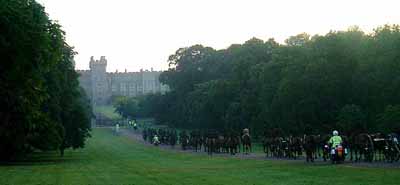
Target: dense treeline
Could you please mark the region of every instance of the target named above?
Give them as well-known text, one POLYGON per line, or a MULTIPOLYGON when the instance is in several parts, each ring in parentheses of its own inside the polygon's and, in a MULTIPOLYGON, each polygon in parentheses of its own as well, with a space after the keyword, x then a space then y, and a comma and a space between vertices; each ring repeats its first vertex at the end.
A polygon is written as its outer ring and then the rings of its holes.
POLYGON ((150 95, 135 97, 131 97, 131 98, 123 96, 116 96, 112 97, 113 106, 115 107, 115 112, 119 113, 123 118, 129 119, 144 118, 157 117, 161 116, 162 109, 158 109, 163 107, 161 103, 163 98, 164 97, 159 94, 148 94, 150 95))
POLYGON ((334 128, 347 134, 360 132, 393 131, 400 132, 400 27, 396 25, 390 26, 386 25, 376 29, 370 34, 365 34, 355 26, 346 31, 332 31, 324 36, 316 35, 312 37, 305 33, 288 38, 283 45, 271 39, 265 41, 254 38, 241 45, 233 45, 226 49, 218 50, 198 45, 177 50, 175 54, 169 57, 170 68, 159 77, 161 81, 170 86, 171 91, 164 95, 152 95, 151 101, 142 104, 155 104, 149 108, 158 122, 176 127, 205 129, 210 128, 220 129, 249 127, 256 131, 268 129, 279 129, 288 134, 316 133, 327 132, 334 128))
POLYGON ((0 110, 0 160, 8 160, 17 158, 35 150, 60 150, 62 155, 66 148, 76 148, 83 147, 85 139, 89 136, 91 111, 90 105, 84 91, 79 88, 78 75, 75 71, 73 58, 75 54, 72 47, 66 44, 64 34, 60 25, 49 19, 42 6, 33 0, 0 0, 0 110))

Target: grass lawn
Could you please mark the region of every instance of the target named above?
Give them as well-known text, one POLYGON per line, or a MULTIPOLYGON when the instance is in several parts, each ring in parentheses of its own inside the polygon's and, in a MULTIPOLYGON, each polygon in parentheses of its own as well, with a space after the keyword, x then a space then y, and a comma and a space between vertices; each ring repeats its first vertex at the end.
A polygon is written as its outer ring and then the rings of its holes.
POLYGON ((359 168, 341 165, 307 165, 301 162, 294 162, 259 160, 218 157, 212 157, 167 151, 137 143, 126 137, 114 135, 109 129, 93 129, 93 137, 89 139, 86 149, 65 152, 66 156, 61 160, 56 153, 40 153, 32 155, 29 161, 0 166, 0 184, 134 184, 138 185, 149 184, 159 185, 164 184, 180 184, 185 185, 192 184, 196 185, 207 184, 226 184, 233 185, 238 184, 242 185, 255 184, 272 184, 276 185, 283 184, 293 185, 300 184, 314 185, 319 184, 328 184, 339 185, 343 184, 362 185, 374 184, 391 185, 400 184, 400 169, 359 168))

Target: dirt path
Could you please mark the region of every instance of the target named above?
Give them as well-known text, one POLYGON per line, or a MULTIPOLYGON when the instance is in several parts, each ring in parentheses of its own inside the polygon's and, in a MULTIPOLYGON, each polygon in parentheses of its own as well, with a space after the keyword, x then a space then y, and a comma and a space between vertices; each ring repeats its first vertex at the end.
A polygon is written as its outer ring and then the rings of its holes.
MULTIPOLYGON (((277 158, 267 157, 262 153, 251 153, 247 155, 242 153, 239 153, 235 155, 231 155, 226 153, 213 153, 213 157, 235 158, 240 159, 264 160, 282 161, 297 163, 302 163, 310 165, 331 165, 330 162, 325 162, 321 159, 317 159, 314 163, 307 163, 304 157, 300 157, 300 158, 296 160, 290 159, 281 159, 277 158)), ((383 162, 378 162, 368 163, 366 162, 354 163, 350 161, 346 161, 343 165, 350 167, 362 167, 385 168, 400 168, 400 162, 389 163, 383 162)), ((155 147, 146 141, 144 141, 140 132, 127 129, 121 129, 120 134, 132 139, 142 144, 151 147, 155 147)), ((169 145, 159 145, 158 147, 164 150, 172 151, 180 153, 187 153, 191 154, 196 155, 208 156, 208 154, 203 150, 196 152, 190 149, 186 150, 182 150, 180 145, 177 144, 174 148, 169 145)))

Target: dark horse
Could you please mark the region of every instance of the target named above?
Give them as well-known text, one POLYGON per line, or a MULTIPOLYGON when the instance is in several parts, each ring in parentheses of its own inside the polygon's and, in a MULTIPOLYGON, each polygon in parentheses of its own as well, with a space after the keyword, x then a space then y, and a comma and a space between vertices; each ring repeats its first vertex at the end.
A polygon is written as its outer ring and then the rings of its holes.
POLYGON ((270 138, 266 136, 265 135, 262 142, 263 146, 263 150, 266 155, 267 158, 269 155, 270 154, 272 158, 272 138, 270 138))
POLYGON ((216 152, 217 142, 218 134, 215 130, 211 130, 210 132, 209 130, 205 136, 205 147, 204 147, 206 150, 208 154, 208 155, 212 155, 213 152, 216 152))
POLYGON ((398 135, 394 133, 392 133, 387 136, 387 142, 388 146, 385 149, 384 156, 385 154, 385 159, 389 162, 399 161, 400 157, 400 151, 398 139, 398 135))
POLYGON ((318 144, 317 141, 317 137, 313 135, 305 135, 304 138, 304 146, 303 146, 306 153, 306 161, 309 162, 314 162, 314 155, 315 155, 318 144))
POLYGON ((231 155, 235 155, 238 151, 239 146, 240 142, 239 136, 235 135, 236 134, 231 134, 230 137, 228 137, 227 141, 228 149, 231 155))
POLYGON ((190 143, 195 151, 196 153, 199 149, 200 152, 201 150, 202 141, 201 136, 199 132, 195 134, 192 134, 192 136, 190 140, 190 143))
POLYGON ((368 162, 372 162, 373 160, 374 149, 374 145, 372 137, 369 134, 363 133, 354 136, 354 141, 352 150, 356 153, 354 154, 355 158, 356 163, 357 162, 362 160, 362 157, 364 157, 364 160, 368 162))
POLYGON ((215 152, 216 142, 216 138, 212 137, 206 137, 205 141, 206 143, 206 148, 208 155, 212 155, 213 152, 215 152))
POLYGON ((243 151, 246 155, 247 154, 250 152, 251 152, 251 139, 249 135, 247 134, 246 134, 242 136, 242 139, 243 151))
POLYGON ((294 159, 298 159, 296 158, 302 155, 302 139, 299 137, 290 137, 289 142, 289 157, 294 159))

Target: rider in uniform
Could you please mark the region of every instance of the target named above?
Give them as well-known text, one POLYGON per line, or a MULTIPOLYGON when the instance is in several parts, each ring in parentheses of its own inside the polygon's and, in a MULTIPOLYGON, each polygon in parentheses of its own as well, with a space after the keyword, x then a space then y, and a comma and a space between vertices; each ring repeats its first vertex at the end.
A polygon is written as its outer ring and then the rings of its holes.
POLYGON ((243 136, 241 137, 244 137, 246 135, 250 137, 249 133, 249 129, 248 128, 244 128, 246 129, 243 129, 243 136))
POLYGON ((159 139, 157 135, 154 135, 153 140, 153 144, 158 145, 160 141, 159 140, 159 139))
POLYGON ((342 144, 342 139, 337 130, 335 130, 333 131, 333 135, 329 140, 329 144, 331 144, 332 148, 336 148, 337 146, 342 144))

